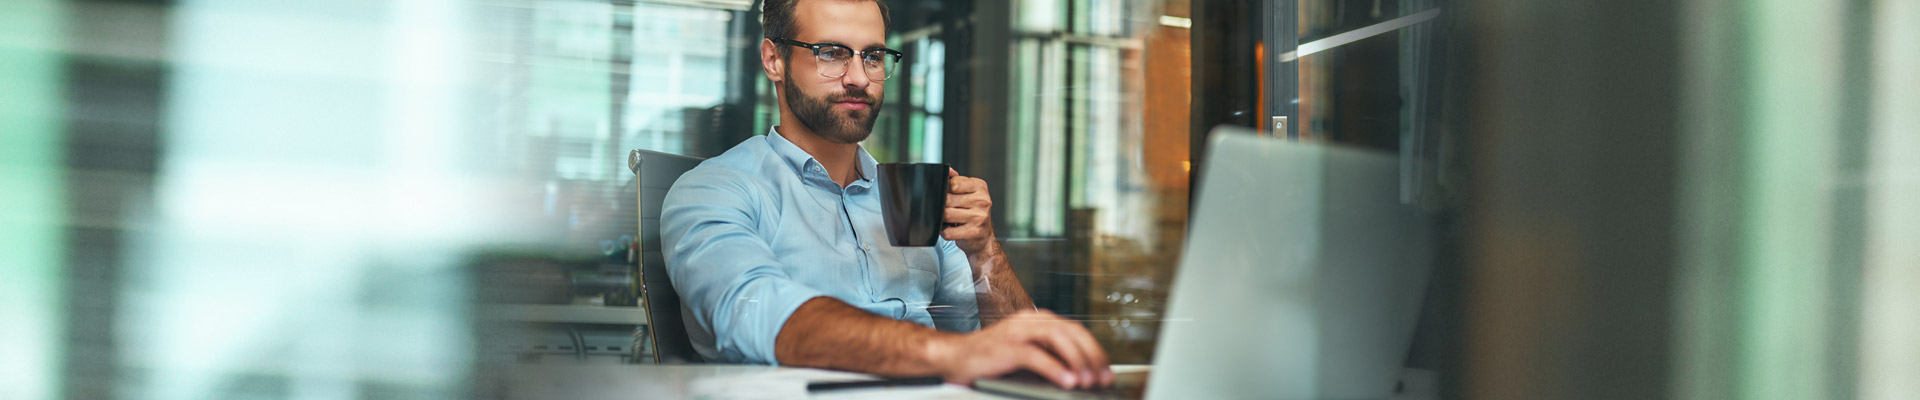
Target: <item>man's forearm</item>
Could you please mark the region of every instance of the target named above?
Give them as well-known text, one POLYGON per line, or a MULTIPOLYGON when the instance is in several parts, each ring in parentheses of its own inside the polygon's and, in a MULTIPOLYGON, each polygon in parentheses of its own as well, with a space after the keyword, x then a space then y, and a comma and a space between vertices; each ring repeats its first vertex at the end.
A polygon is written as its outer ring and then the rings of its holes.
POLYGON ((972 265, 976 280, 976 285, 984 285, 976 288, 976 297, 982 328, 1017 312, 1036 308, 1031 299, 1012 270, 1005 254, 996 240, 987 251, 983 251, 977 256, 969 255, 969 261, 972 265))
POLYGON ((937 341, 955 336, 925 326, 878 316, 829 297, 816 297, 804 303, 788 318, 776 338, 775 349, 776 356, 782 365, 855 371, 887 376, 924 376, 940 374, 933 350, 937 341))

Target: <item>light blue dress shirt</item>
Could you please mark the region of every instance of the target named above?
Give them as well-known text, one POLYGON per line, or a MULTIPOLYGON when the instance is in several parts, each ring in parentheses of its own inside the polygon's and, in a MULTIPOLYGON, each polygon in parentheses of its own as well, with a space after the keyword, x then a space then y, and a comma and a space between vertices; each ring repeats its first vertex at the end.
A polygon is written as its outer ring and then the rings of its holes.
POLYGON ((673 185, 663 203, 661 243, 670 276, 684 306, 683 314, 691 341, 701 356, 711 362, 777 364, 773 343, 787 319, 804 301, 826 295, 878 315, 956 332, 975 331, 979 326, 974 283, 966 255, 952 242, 941 238, 935 247, 893 247, 886 238, 876 179, 877 162, 861 147, 859 179, 842 189, 816 159, 774 131, 763 137, 753 137, 687 172, 673 185))

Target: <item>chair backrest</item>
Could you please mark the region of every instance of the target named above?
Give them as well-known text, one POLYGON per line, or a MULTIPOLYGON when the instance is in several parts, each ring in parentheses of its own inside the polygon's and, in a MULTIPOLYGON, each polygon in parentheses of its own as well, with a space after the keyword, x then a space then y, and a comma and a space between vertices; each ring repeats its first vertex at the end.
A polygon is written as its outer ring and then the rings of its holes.
POLYGON ((660 244, 660 216, 664 199, 672 185, 681 175, 697 166, 704 159, 693 157, 642 150, 633 150, 629 157, 629 166, 636 176, 636 197, 638 213, 638 231, 641 290, 648 321, 648 335, 652 342, 656 363, 670 364, 703 362, 689 340, 684 324, 682 304, 667 272, 660 244))

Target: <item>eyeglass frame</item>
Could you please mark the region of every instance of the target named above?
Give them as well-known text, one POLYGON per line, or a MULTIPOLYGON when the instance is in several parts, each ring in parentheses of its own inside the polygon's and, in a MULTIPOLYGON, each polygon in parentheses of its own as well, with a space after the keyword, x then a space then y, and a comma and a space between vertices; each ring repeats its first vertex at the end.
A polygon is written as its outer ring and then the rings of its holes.
MULTIPOLYGON (((777 45, 785 45, 809 49, 813 52, 817 62, 822 50, 831 47, 837 47, 845 49, 851 54, 864 56, 874 52, 879 52, 885 55, 890 55, 894 57, 893 64, 885 67, 896 67, 905 57, 904 53, 899 51, 882 47, 863 50, 855 50, 851 47, 842 44, 828 43, 808 43, 786 38, 767 38, 777 45)), ((844 77, 848 71, 844 70, 839 76, 828 76, 822 71, 826 64, 822 64, 815 69, 817 74, 830 79, 838 79, 844 77)), ((891 78, 897 68, 884 68, 885 76, 875 80, 869 73, 868 78, 875 81, 885 81, 891 78)), ((851 62, 854 58, 849 57, 843 64, 851 62)), ((862 69, 867 68, 863 61, 862 69)))

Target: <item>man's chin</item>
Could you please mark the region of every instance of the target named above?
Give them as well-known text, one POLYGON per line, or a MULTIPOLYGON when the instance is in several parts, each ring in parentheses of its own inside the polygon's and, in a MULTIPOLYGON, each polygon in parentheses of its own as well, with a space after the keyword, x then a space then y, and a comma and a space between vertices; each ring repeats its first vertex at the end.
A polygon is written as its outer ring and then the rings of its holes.
POLYGON ((842 121, 862 121, 871 115, 869 110, 858 110, 836 109, 840 114, 839 116, 842 121))
POLYGON ((831 136, 834 141, 846 143, 856 143, 864 140, 871 135, 871 124, 867 117, 872 115, 857 111, 850 111, 846 114, 838 115, 838 120, 834 122, 835 130, 831 136))
POLYGON ((862 142, 870 136, 871 131, 854 126, 844 126, 840 134, 836 136, 835 140, 850 144, 862 142))

